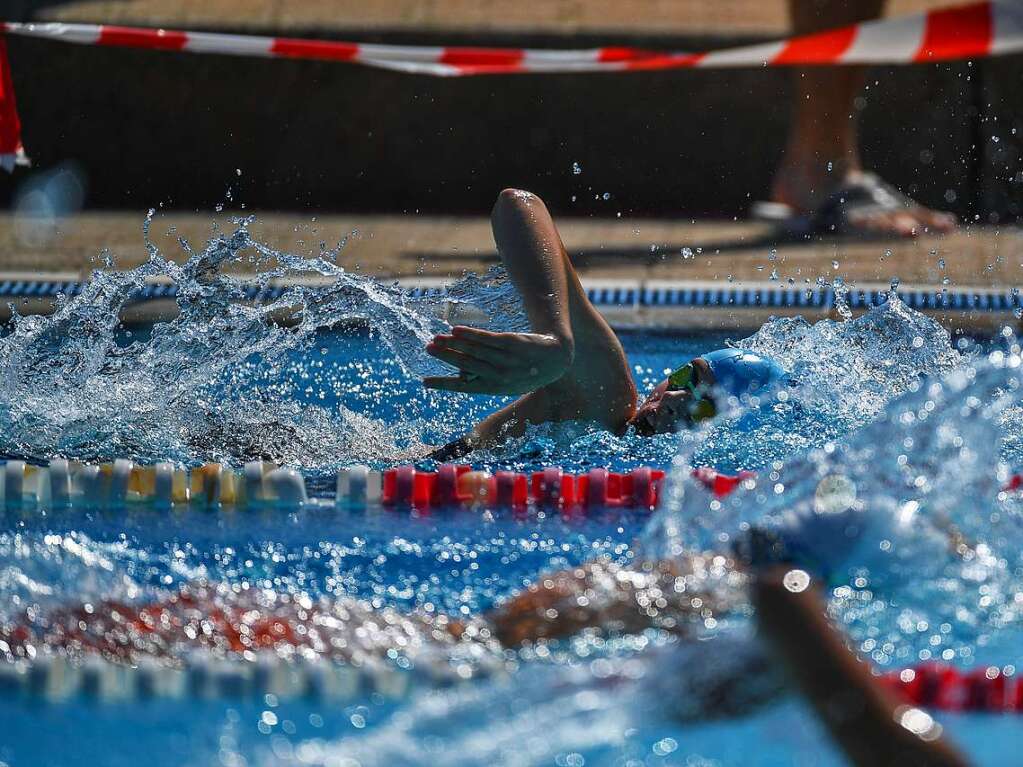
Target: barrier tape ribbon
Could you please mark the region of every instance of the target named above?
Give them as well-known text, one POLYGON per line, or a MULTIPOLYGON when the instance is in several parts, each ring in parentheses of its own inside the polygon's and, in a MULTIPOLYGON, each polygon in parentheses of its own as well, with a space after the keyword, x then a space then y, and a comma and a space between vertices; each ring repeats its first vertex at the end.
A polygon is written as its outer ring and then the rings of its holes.
MULTIPOLYGON (((574 50, 449 46, 391 45, 92 24, 0 22, 0 32, 80 44, 184 52, 348 62, 414 74, 438 76, 539 73, 598 73, 703 68, 767 66, 924 63, 1001 55, 1023 51, 1023 5, 1013 0, 992 0, 887 19, 871 21, 783 40, 698 53, 654 51, 621 46, 574 50)), ((16 161, 24 162, 5 49, 0 45, 0 165, 10 170, 16 161)))

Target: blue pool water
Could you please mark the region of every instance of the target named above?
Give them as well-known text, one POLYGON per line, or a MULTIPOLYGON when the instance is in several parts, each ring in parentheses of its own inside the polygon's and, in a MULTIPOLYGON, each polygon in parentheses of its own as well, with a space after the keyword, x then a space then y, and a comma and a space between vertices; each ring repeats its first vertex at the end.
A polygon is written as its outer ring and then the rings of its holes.
MULTIPOLYGON (((143 604, 203 584, 219 590, 218 604, 247 604, 245 594, 332 604, 360 598, 373 609, 478 617, 545 573, 604 556, 618 563, 724 547, 744 526, 820 498, 821 477, 839 477, 873 514, 915 513, 913 526, 866 535, 862 548, 837 556, 829 607, 863 654, 884 669, 936 658, 960 665, 1019 666, 1023 654, 1020 498, 999 491, 1023 438, 1018 346, 1002 338, 991 355, 953 342, 936 324, 894 302, 855 320, 816 324, 776 320, 742 343, 779 358, 793 381, 780 398, 730 415, 704 432, 651 439, 610 435, 580 424, 533 430, 523 439, 470 458, 482 468, 659 466, 670 472, 663 507, 655 513, 600 510, 586 516, 449 509, 423 515, 384 509, 238 512, 197 510, 0 511, 0 626, 26 623, 66 606, 112 599, 143 604), (692 464, 757 470, 756 486, 716 502, 686 479, 692 464), (949 519, 971 545, 969 557, 954 553, 939 537, 949 519)), ((336 468, 362 461, 381 467, 417 459, 424 446, 450 440, 500 401, 424 392, 416 377, 430 365, 415 349, 439 326, 431 304, 403 298, 398 291, 334 273, 330 262, 285 261, 285 270, 333 275, 343 284, 326 298, 297 290, 276 308, 303 306, 304 314, 290 330, 268 323, 263 311, 234 302, 230 281, 208 278, 208 267, 236 259, 246 241, 226 238, 177 268, 157 257, 138 275, 99 277, 95 293, 68 303, 52 320, 23 319, 0 345, 0 449, 12 456, 237 461, 261 455, 301 468, 323 495, 336 468), (178 319, 149 328, 120 328, 115 316, 138 278, 167 275, 185 287, 178 319), (364 317, 370 330, 336 330, 336 323, 364 317)), ((330 701, 257 696, 106 701, 0 694, 0 761, 11 766, 72 764, 233 765, 809 765, 841 763, 811 714, 791 695, 736 717, 716 719, 698 708, 699 681, 729 669, 752 643, 741 584, 709 571, 698 586, 728 593, 741 607, 693 629, 704 642, 683 642, 653 631, 630 637, 583 636, 500 658, 501 674, 471 673, 461 682, 436 685, 415 674, 402 694, 365 692, 330 701)), ((691 355, 719 346, 725 337, 628 332, 621 334, 641 391, 691 355)), ((958 715, 938 719, 979 764, 999 764, 1023 742, 1015 716, 958 715)), ((462 294, 474 306, 493 307, 494 289, 470 285, 462 294)), ((489 318, 491 326, 514 325, 514 307, 489 318)))

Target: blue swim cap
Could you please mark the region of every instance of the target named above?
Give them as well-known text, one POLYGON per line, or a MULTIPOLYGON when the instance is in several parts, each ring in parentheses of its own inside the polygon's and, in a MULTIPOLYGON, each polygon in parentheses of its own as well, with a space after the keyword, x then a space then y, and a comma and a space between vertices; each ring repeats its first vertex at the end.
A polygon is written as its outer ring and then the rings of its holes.
POLYGON ((717 387, 733 396, 752 395, 784 379, 785 372, 778 363, 771 359, 743 349, 726 348, 717 350, 700 356, 708 365, 715 378, 717 387))

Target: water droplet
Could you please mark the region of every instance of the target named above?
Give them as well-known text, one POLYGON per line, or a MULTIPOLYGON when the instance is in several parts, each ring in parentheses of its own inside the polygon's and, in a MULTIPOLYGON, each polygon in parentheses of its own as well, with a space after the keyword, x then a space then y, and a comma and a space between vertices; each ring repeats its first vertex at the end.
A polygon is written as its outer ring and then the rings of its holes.
POLYGON ((572 173, 575 175, 580 175, 582 172, 582 168, 578 162, 573 162, 572 167, 572 173))
POLYGON ((783 577, 783 585, 789 592, 798 593, 805 591, 810 584, 811 578, 807 572, 799 569, 794 569, 785 573, 783 577))
POLYGON ((844 320, 852 320, 852 312, 849 306, 847 298, 849 289, 841 277, 836 277, 832 285, 835 296, 835 307, 840 316, 844 320))

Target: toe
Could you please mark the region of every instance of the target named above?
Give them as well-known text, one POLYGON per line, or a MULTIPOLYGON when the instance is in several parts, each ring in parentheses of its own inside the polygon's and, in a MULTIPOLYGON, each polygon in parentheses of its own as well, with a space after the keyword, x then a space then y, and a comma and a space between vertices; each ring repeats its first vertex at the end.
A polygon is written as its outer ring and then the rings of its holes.
POLYGON ((849 215, 849 222, 863 231, 878 234, 886 234, 904 237, 912 236, 918 225, 917 219, 910 214, 899 211, 877 210, 873 210, 849 215))
POLYGON ((929 230, 941 233, 946 233, 953 230, 956 226, 957 220, 953 214, 944 211, 922 210, 920 217, 922 222, 929 230))

